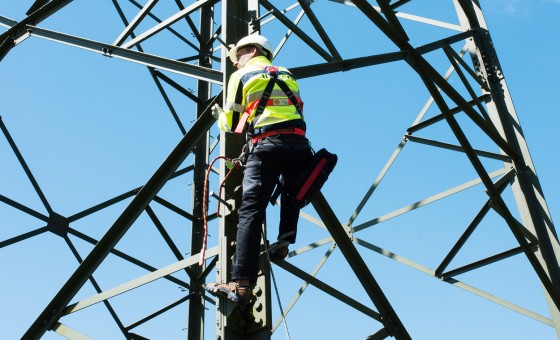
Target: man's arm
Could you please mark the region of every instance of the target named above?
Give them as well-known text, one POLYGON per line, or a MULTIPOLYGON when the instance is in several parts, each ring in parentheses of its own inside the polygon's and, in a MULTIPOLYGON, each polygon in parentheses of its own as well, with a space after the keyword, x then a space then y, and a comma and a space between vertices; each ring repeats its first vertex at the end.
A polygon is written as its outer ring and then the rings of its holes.
POLYGON ((241 81, 234 72, 228 82, 227 92, 225 106, 223 110, 219 111, 218 122, 218 126, 222 131, 232 133, 235 129, 239 121, 240 117, 245 110, 243 103, 243 86, 241 81))

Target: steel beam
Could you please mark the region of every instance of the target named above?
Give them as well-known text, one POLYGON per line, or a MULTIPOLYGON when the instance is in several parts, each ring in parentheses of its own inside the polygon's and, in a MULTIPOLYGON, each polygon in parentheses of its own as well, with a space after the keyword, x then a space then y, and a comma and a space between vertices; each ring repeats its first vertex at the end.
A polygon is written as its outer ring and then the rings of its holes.
POLYGON ((101 54, 108 57, 112 57, 130 61, 144 65, 207 81, 218 84, 222 83, 222 76, 221 72, 203 67, 197 66, 174 60, 158 56, 131 50, 124 48, 83 38, 36 27, 27 24, 26 29, 30 35, 62 43, 101 54))
MULTIPOLYGON (((195 254, 200 252, 203 246, 204 224, 205 218, 204 201, 209 199, 205 181, 207 168, 209 163, 209 133, 207 132, 194 149, 194 164, 192 194, 192 213, 194 218, 191 224, 191 238, 190 253, 195 254)), ((205 302, 204 298, 205 292, 203 286, 206 277, 201 275, 206 267, 196 266, 190 269, 194 272, 190 283, 190 293, 192 297, 189 303, 187 338, 191 340, 204 340, 205 302)), ((200 10, 200 26, 197 33, 200 43, 198 61, 198 65, 210 69, 212 68, 212 45, 210 41, 214 24, 213 7, 204 5, 200 10)), ((197 117, 203 114, 205 108, 204 104, 210 98, 212 90, 211 84, 200 79, 197 83, 197 117)), ((181 2, 177 1, 180 6, 181 2)))
MULTIPOLYGON (((196 51, 198 51, 198 47, 174 29, 171 27, 167 26, 165 29, 192 48, 196 51)), ((156 16, 150 12, 149 11, 148 16, 157 22, 161 24, 163 21, 156 16)), ((137 1, 133 0, 127 0, 134 5, 139 9, 142 10, 143 6, 138 3, 137 1)), ((112 1, 117 7, 117 0, 112 0, 112 1)), ((131 35, 131 39, 136 37, 131 35)), ((189 18, 188 16, 184 18, 189 18)), ((178 0, 176 0, 177 3, 178 0)), ((125 25, 128 26, 128 24, 125 25)))
MULTIPOLYGON (((292 74, 298 79, 318 76, 338 72, 345 72, 355 69, 388 63, 405 60, 408 54, 402 51, 355 58, 343 60, 336 60, 325 63, 299 67, 295 67, 291 68, 292 74)), ((445 46, 471 37, 475 32, 469 31, 415 48, 419 55, 432 52, 445 46)))
POLYGON ((214 99, 195 123, 189 132, 184 136, 176 147, 148 181, 115 222, 80 265, 24 335, 22 339, 38 339, 43 336, 46 331, 51 329, 60 318, 64 309, 110 252, 136 220, 155 196, 186 158, 192 150, 214 123, 210 108, 215 103, 220 101, 222 97, 220 92, 214 99))
POLYGON ((40 199, 48 213, 52 215, 53 210, 40 187, 29 167, 25 161, 22 154, 19 150, 7 128, 4 123, 0 115, 0 129, 3 133, 11 148, 32 185, 36 193, 40 199))
MULTIPOLYGON (((158 269, 145 263, 115 248, 113 248, 110 253, 120 258, 148 271, 152 272, 158 269)), ((94 246, 99 242, 97 240, 69 227, 68 233, 94 246)), ((180 279, 170 276, 164 277, 171 282, 180 286, 184 287, 188 287, 188 283, 180 279)))
POLYGON ((126 49, 130 48, 142 42, 172 25, 185 17, 189 15, 193 12, 202 8, 205 6, 212 6, 219 1, 217 0, 199 0, 194 3, 188 7, 175 14, 166 20, 155 26, 126 43, 121 46, 126 49))
POLYGON ((313 276, 286 261, 278 262, 278 266, 305 281, 305 284, 310 284, 329 295, 366 315, 380 322, 383 322, 383 316, 379 313, 371 309, 365 305, 355 300, 313 276))
POLYGON ((537 236, 539 247, 535 253, 538 260, 542 265, 552 286, 556 288, 555 293, 547 288, 547 284, 543 282, 549 308, 557 334, 560 338, 560 298, 557 294, 560 286, 560 247, 557 233, 551 219, 528 147, 519 123, 507 84, 503 76, 501 66, 486 24, 479 2, 475 0, 454 0, 455 6, 463 26, 482 30, 482 34, 476 36, 470 47, 472 62, 478 67, 477 71, 489 80, 490 92, 493 99, 489 109, 492 120, 503 134, 508 142, 520 156, 513 160, 517 175, 512 185, 514 196, 524 225, 537 236))
MULTIPOLYGON (((479 117, 477 112, 467 105, 466 100, 453 88, 445 80, 425 59, 414 50, 410 44, 399 35, 394 33, 390 25, 373 8, 370 4, 362 0, 354 0, 354 2, 364 14, 384 32, 401 50, 409 53, 407 61, 410 65, 419 75, 444 115, 448 124, 464 149, 468 158, 479 175, 487 190, 488 195, 493 199, 495 209, 499 210, 510 227, 513 234, 519 243, 558 310, 560 303, 560 292, 557 284, 550 279, 545 272, 543 267, 533 253, 531 248, 524 238, 500 195, 496 193, 494 187, 477 156, 473 152, 471 145, 453 116, 450 112, 444 99, 439 92, 438 87, 451 99, 463 108, 464 112, 516 163, 522 162, 522 157, 514 145, 510 145, 500 134, 495 126, 490 124, 479 117)), ((555 266, 547 262, 548 270, 555 266)), ((468 6, 463 1, 463 7, 468 6)), ((521 169, 526 169, 522 165, 521 169)))
MULTIPOLYGON (((558 265, 560 250, 558 239, 503 76, 477 0, 453 0, 462 25, 455 25, 396 11, 411 0, 376 0, 380 7, 371 6, 374 1, 358 0, 329 0, 356 7, 396 45, 395 52, 343 60, 311 6, 315 0, 299 0, 282 11, 274 7, 271 0, 222 0, 222 25, 212 34, 213 17, 209 12, 218 0, 199 0, 186 8, 177 0, 179 12, 162 21, 150 12, 158 0, 144 0, 145 5, 129 0, 140 12, 118 37, 115 45, 131 39, 124 48, 37 28, 38 23, 70 2, 61 0, 36 0, 29 12, 29 17, 19 23, 0 16, 0 25, 9 28, 0 38, 0 59, 27 37, 32 35, 148 66, 149 71, 183 134, 191 137, 191 142, 182 145, 194 154, 194 164, 185 171, 193 170, 192 214, 158 197, 157 186, 182 172, 162 171, 166 161, 143 188, 135 189, 67 218, 68 223, 75 221, 138 194, 100 242, 69 227, 63 231, 50 225, 0 242, 1 248, 50 231, 64 237, 71 247, 66 232, 95 245, 94 249, 24 336, 33 340, 49 329, 78 338, 84 336, 59 323, 62 311, 81 288, 108 254, 112 253, 153 273, 114 289, 102 292, 82 303, 84 308, 135 288, 140 284, 163 278, 190 289, 188 296, 124 328, 126 332, 183 302, 189 302, 188 339, 203 339, 204 303, 210 300, 200 288, 209 272, 217 265, 218 281, 229 281, 237 221, 235 210, 240 200, 241 173, 230 175, 222 197, 212 196, 230 207, 220 218, 220 245, 210 251, 211 255, 219 254, 209 261, 206 268, 189 268, 190 283, 176 279, 115 249, 114 246, 141 213, 146 211, 179 261, 184 261, 181 254, 148 204, 154 201, 187 218, 192 225, 191 254, 197 254, 201 245, 200 234, 202 213, 201 201, 205 199, 203 175, 214 146, 209 146, 207 134, 211 118, 199 133, 186 131, 162 86, 163 81, 195 102, 199 119, 208 114, 205 104, 211 96, 211 83, 225 86, 233 69, 222 46, 221 60, 212 55, 216 38, 225 45, 234 43, 247 33, 259 31, 259 26, 274 20, 289 30, 275 52, 290 38, 300 39, 328 62, 291 68, 292 73, 299 79, 388 63, 405 61, 417 72, 432 96, 414 123, 406 131, 396 150, 346 224, 342 226, 322 194, 313 203, 322 221, 303 213, 302 217, 329 231, 333 235, 289 253, 293 257, 328 243, 339 248, 379 313, 349 298, 288 262, 279 265, 290 272, 347 304, 383 323, 383 328, 367 339, 383 339, 392 336, 402 340, 410 337, 354 246, 359 245, 439 279, 555 328, 560 338, 560 277, 558 265), (490 196, 487 202, 480 202, 481 209, 435 271, 350 235, 482 183, 490 196), (354 221, 408 141, 460 152, 467 156, 479 178, 388 213, 353 226, 354 221), (490 264, 520 253, 525 253, 544 286, 552 319, 544 317, 456 280, 455 276, 490 264), (448 266, 490 209, 494 209, 510 227, 520 246, 449 271, 448 266), (140 43, 155 38, 162 30, 168 30, 196 51, 177 61, 143 53, 140 43), (412 46, 399 18, 461 32, 452 36, 417 47, 412 46), (474 149, 456 120, 463 112, 505 152, 500 154, 474 149), (459 146, 436 140, 411 136, 416 132, 440 122, 447 123, 459 141, 459 146), (446 76, 441 76, 423 55, 433 51, 445 53, 452 65, 446 76), (155 67, 198 79, 196 96, 156 69, 155 67), (510 180, 522 223, 515 218, 500 195, 510 180), (171 27, 184 18, 198 41, 197 47, 171 27), (481 157, 502 160, 505 166, 490 174, 482 166, 481 157), (159 22, 136 38, 133 30, 147 16, 159 22), (299 23, 306 15, 321 40, 314 41, 299 23), (448 80, 454 70, 468 93, 464 98, 448 80), (422 119, 434 101, 442 112, 429 119, 422 119), (451 49, 451 43, 467 42, 460 55, 451 49), (461 58, 467 47, 474 65, 474 70, 461 58), (200 10, 200 31, 194 24, 190 15, 200 10), (222 72, 212 70, 211 59, 221 62, 222 72), (297 17, 286 13, 299 6, 303 9, 297 17), (262 19, 259 15, 259 6, 270 10, 262 19), (482 88, 482 95, 476 95, 471 83, 482 88), (502 176, 498 183, 492 183, 495 176, 502 176), (188 61, 200 65, 194 66, 180 61, 188 61), (448 108, 449 99, 455 103, 448 108)), ((263 322, 247 332, 241 323, 247 321, 232 316, 231 304, 217 300, 217 337, 223 340, 249 339, 268 340, 276 326, 271 327, 270 288, 268 266, 263 266, 258 288, 265 311, 261 313, 263 322)), ((243 143, 243 137, 221 134, 221 155, 236 157, 243 143)), ((46 222, 51 219, 0 194, 0 202, 46 222)), ((25 171, 49 212, 53 213, 30 173, 25 171)), ((224 178, 228 170, 222 167, 219 177, 224 178)), ((126 336, 144 339, 128 332, 126 336)), ((17 149, 12 146, 13 152, 20 158, 17 149)))
MULTIPOLYGON (((236 310, 232 311, 231 303, 218 299, 217 304, 217 338, 224 340, 268 340, 271 336, 270 332, 272 321, 272 316, 270 300, 270 280, 268 267, 261 263, 260 269, 263 275, 259 275, 254 292, 260 292, 254 296, 258 299, 254 304, 259 304, 263 308, 259 311, 252 305, 246 307, 246 311, 236 310), (252 309, 251 314, 247 309, 252 309)), ((217 273, 217 279, 221 282, 227 282, 231 280, 231 259, 235 251, 235 245, 237 225, 237 215, 235 211, 241 200, 241 191, 242 175, 239 171, 229 175, 223 191, 223 198, 234 201, 235 205, 233 213, 223 213, 220 220, 219 233, 221 248, 217 273)), ((251 19, 259 16, 259 5, 257 0, 222 0, 222 39, 227 45, 234 44, 240 39, 253 31, 250 25, 251 19)), ((220 137, 220 154, 229 158, 234 158, 238 157, 245 142, 244 136, 222 133, 220 137)), ((223 80, 225 93, 228 79, 235 70, 227 55, 227 48, 222 48, 222 68, 224 76, 223 80)), ((223 181, 229 170, 224 165, 220 169, 220 181, 223 181)))
POLYGON ((36 10, 23 20, 13 26, 6 32, 0 35, 0 62, 16 44, 16 42, 22 35, 26 34, 27 26, 32 25, 36 25, 49 17, 73 1, 71 0, 52 0, 52 1, 36 10))
MULTIPOLYGON (((66 315, 73 313, 126 292, 162 278, 176 272, 197 264, 199 259, 199 252, 187 258, 139 277, 113 288, 106 290, 95 295, 68 306, 64 310, 63 314, 66 315)), ((218 252, 217 246, 208 250, 205 256, 209 258, 216 256, 218 252)))
MULTIPOLYGON (((427 198, 414 202, 414 203, 374 219, 361 223, 353 228, 353 232, 355 233, 372 226, 419 208, 443 198, 448 197, 463 190, 465 190, 471 187, 481 184, 483 182, 479 177, 470 181, 448 190, 427 198)), ((490 179, 491 178, 502 175, 506 173, 506 169, 503 168, 489 174, 490 179)), ((379 178, 376 182, 380 182, 379 178)))
POLYGON ((396 313, 382 291, 349 237, 345 229, 340 223, 322 193, 318 193, 312 201, 313 206, 323 221, 325 225, 353 271, 362 285, 369 297, 377 308, 382 317, 381 321, 391 336, 393 336, 398 340, 412 339, 396 313))
POLYGON ((150 12, 152 8, 156 5, 159 0, 149 0, 148 2, 131 22, 127 26, 123 32, 117 37, 113 45, 119 46, 132 34, 134 30, 150 12))

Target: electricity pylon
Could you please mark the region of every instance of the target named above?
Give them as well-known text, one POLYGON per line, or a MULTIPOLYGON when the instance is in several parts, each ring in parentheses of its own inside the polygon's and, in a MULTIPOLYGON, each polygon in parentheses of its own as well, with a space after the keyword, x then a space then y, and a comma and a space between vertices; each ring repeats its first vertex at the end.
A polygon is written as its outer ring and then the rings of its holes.
MULTIPOLYGON (((76 212, 73 201, 89 202, 87 194, 71 199, 54 198, 57 188, 44 188, 52 182, 42 174, 52 163, 41 165, 25 152, 30 145, 13 136, 10 125, 11 112, 2 112, 7 122, 0 120, 5 145, 15 166, 3 169, 3 178, 24 178, 26 183, 3 187, 0 197, 9 224, 22 226, 1 239, 2 257, 17 262, 9 253, 25 246, 32 257, 62 241, 79 264, 51 282, 54 294, 34 301, 42 304, 25 330, 24 339, 35 339, 54 332, 73 339, 119 335, 127 339, 170 338, 169 326, 187 329, 178 333, 181 338, 269 339, 288 318, 274 321, 272 310, 283 302, 270 269, 282 276, 281 290, 296 292, 289 304, 282 304, 281 315, 295 314, 305 298, 309 285, 321 292, 321 301, 331 300, 375 324, 366 336, 370 339, 409 339, 417 336, 401 316, 406 304, 393 302, 396 294, 387 294, 371 255, 385 256, 435 279, 462 289, 552 327, 560 338, 560 280, 558 240, 479 1, 467 0, 438 2, 438 9, 419 1, 356 0, 298 1, 286 7, 285 2, 264 0, 172 2, 117 0, 88 4, 108 16, 97 22, 103 29, 93 30, 90 36, 70 33, 90 26, 80 21, 81 1, 59 0, 36 0, 19 22, 0 15, 0 69, 26 53, 25 46, 45 39, 88 51, 79 55, 84 72, 95 52, 116 63, 119 59, 145 66, 155 91, 174 121, 168 132, 148 129, 168 151, 155 168, 137 169, 145 180, 133 186, 127 176, 114 169, 114 181, 98 191, 105 199, 76 212), (407 115, 409 98, 426 97, 425 106, 398 138, 399 144, 373 181, 344 172, 355 169, 340 164, 324 191, 302 213, 300 229, 312 226, 314 232, 300 231, 299 244, 308 244, 292 251, 287 260, 272 268, 263 257, 254 302, 244 310, 205 295, 203 284, 211 280, 227 281, 235 245, 236 208, 240 197, 241 170, 221 164, 205 172, 218 154, 235 159, 244 143, 243 137, 218 133, 209 109, 216 103, 223 105, 226 82, 233 70, 227 59, 227 47, 245 35, 259 31, 276 44, 275 61, 289 67, 302 86, 310 114, 306 115, 314 143, 337 141, 328 147, 347 160, 367 160, 370 128, 381 120, 374 112, 387 94, 392 115, 407 115), (506 261, 520 262, 541 285, 550 316, 544 316, 465 282, 482 270, 498 268, 506 261), (428 236, 440 218, 451 228, 434 229, 440 243, 404 241, 412 224, 428 236), (476 241, 487 225, 503 229, 490 237, 491 248, 482 249, 476 241), (177 180, 193 183, 190 203, 172 190, 177 180), (390 73, 399 65, 399 71, 382 84, 366 71, 389 67, 390 73), (345 100, 364 102, 362 112, 339 112, 336 105, 345 100), (392 237, 403 241, 397 249, 420 257, 416 261, 382 246, 392 237), (198 265, 206 220, 211 235, 203 267, 198 265), (416 168, 402 167, 401 160, 411 154, 421 159, 416 168), (333 85, 332 77, 345 71, 360 72, 360 81, 338 77, 333 85), (330 261, 346 271, 320 277, 330 261), (305 85, 319 87, 320 99, 306 98, 305 85), (180 136, 171 142, 161 137, 179 130, 180 136), (132 185, 114 195, 114 183, 132 185), (35 199, 29 200, 17 193, 25 187, 35 199), (50 25, 68 28, 68 32, 46 28, 50 25), (320 248, 328 248, 318 261, 316 255, 320 248), (391 93, 391 80, 396 81, 398 91, 391 93), (344 223, 339 220, 340 213, 351 216, 344 223), (329 87, 320 87, 322 79, 329 79, 329 87), (445 212, 460 212, 452 218, 445 212), (91 224, 104 227, 92 231, 91 224)), ((352 324, 338 327, 318 323, 312 334, 346 335, 352 324)), ((90 92, 92 100, 105 100, 90 92)))

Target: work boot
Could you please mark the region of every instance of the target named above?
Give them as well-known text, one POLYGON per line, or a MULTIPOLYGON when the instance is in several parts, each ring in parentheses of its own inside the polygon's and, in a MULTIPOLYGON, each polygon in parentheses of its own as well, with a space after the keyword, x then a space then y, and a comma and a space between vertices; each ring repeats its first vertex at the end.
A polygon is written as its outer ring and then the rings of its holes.
POLYGON ((287 256, 288 252, 289 252, 288 247, 290 243, 285 241, 279 241, 270 245, 268 249, 270 260, 271 262, 276 263, 284 260, 287 256))
POLYGON ((232 302, 241 306, 246 305, 249 300, 251 293, 251 288, 248 286, 241 286, 236 282, 232 282, 226 283, 209 283, 204 287, 209 293, 217 297, 226 299, 232 302))

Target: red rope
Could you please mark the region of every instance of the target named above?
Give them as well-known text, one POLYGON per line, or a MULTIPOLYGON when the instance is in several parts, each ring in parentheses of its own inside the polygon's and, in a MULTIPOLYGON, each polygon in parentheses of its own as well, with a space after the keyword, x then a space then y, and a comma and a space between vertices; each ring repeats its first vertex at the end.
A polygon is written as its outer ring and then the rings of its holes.
MULTIPOLYGON (((224 156, 217 156, 209 165, 206 173, 204 185, 202 215, 203 213, 203 223, 204 231, 202 248, 200 254, 199 265, 202 266, 204 262, 205 258, 205 254, 207 246, 208 226, 207 218, 208 204, 208 197, 209 179, 209 175, 214 163, 219 159, 223 159, 227 162, 231 162, 234 166, 228 173, 225 177, 220 185, 219 193, 219 197, 221 197, 222 189, 227 179, 233 171, 233 169, 240 167, 240 162, 236 159, 231 159, 224 156)), ((218 199, 217 216, 221 217, 219 212, 220 210, 220 202, 218 199)))

